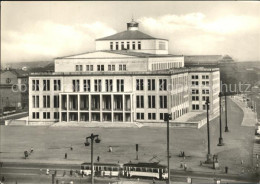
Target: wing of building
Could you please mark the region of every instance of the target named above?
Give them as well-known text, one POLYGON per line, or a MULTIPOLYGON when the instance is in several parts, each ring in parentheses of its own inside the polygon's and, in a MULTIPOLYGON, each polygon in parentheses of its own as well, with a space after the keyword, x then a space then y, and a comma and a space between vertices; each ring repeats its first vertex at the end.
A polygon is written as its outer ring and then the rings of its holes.
POLYGON ((29 120, 36 122, 90 122, 164 122, 164 118, 167 113, 172 113, 174 119, 192 111, 200 111, 202 112, 206 110, 205 102, 208 97, 210 100, 210 113, 218 112, 219 76, 219 70, 210 68, 184 68, 184 56, 179 55, 168 54, 168 40, 150 36, 138 30, 138 23, 134 21, 127 23, 127 30, 104 38, 96 39, 96 51, 57 58, 55 60, 55 72, 51 73, 32 73, 29 79, 29 101, 30 107, 29 120))

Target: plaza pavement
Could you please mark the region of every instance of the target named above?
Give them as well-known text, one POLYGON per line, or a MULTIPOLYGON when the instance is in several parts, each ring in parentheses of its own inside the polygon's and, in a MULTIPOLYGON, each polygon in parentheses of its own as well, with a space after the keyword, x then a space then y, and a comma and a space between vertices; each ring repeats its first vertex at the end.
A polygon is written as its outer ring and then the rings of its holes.
MULTIPOLYGON (((135 144, 139 143, 139 155, 140 161, 159 161, 163 164, 166 164, 166 129, 161 127, 122 128, 93 128, 71 127, 30 127, 21 126, 17 127, 1 126, 1 147, 0 160, 6 162, 18 162, 61 163, 78 164, 86 161, 90 161, 90 149, 84 146, 85 137, 93 133, 100 135, 101 141, 99 145, 95 144, 94 148, 95 160, 97 155, 101 157, 101 162, 124 163, 135 160, 136 155, 135 148, 135 144), (30 148, 33 145, 35 152, 27 159, 23 159, 23 151, 30 148), (113 152, 109 154, 108 149, 109 144, 113 147, 113 152), (64 159, 64 152, 68 152, 68 159, 64 159), (69 149, 73 145, 73 152, 69 149)), ((220 170, 214 170, 211 165, 206 165, 200 166, 200 161, 205 161, 207 150, 207 142, 206 125, 200 129, 171 128, 170 133, 171 137, 170 141, 171 163, 171 168, 177 171, 184 171, 180 166, 181 161, 187 163, 188 168, 188 172, 198 172, 216 174, 224 174, 225 166, 229 166, 229 174, 244 176, 250 176, 255 173, 252 167, 252 159, 254 132, 254 127, 241 127, 241 123, 243 118, 243 111, 234 103, 228 99, 229 130, 232 130, 228 133, 223 132, 223 136, 225 145, 221 147, 217 146, 219 134, 219 119, 217 118, 211 121, 210 125, 211 133, 211 154, 218 154, 220 166, 220 170), (185 151, 186 159, 177 156, 181 151, 185 151), (241 160, 243 160, 243 165, 240 164, 241 160), (244 170, 243 174, 240 172, 244 170)), ((224 113, 222 122, 224 123, 224 113)))

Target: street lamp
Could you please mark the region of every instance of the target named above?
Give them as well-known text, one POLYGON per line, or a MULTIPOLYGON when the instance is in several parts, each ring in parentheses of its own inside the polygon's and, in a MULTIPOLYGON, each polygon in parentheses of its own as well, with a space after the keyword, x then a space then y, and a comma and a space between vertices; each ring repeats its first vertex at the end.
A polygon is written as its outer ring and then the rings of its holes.
POLYGON ((165 121, 167 121, 167 157, 168 171, 168 184, 170 184, 170 161, 169 146, 169 135, 170 137, 169 132, 169 120, 172 120, 172 115, 167 113, 165 117, 165 121))
POLYGON ((207 128, 208 142, 208 150, 207 159, 205 163, 212 163, 210 149, 210 135, 209 120, 209 113, 208 113, 210 101, 209 102, 209 98, 208 97, 205 103, 207 110, 207 128))
POLYGON ((222 109, 222 101, 221 100, 222 94, 220 91, 219 96, 219 116, 220 130, 220 134, 218 146, 223 146, 224 144, 223 145, 222 131, 222 121, 221 117, 222 109))
POLYGON ((98 135, 94 135, 92 132, 91 136, 87 137, 86 138, 85 146, 89 146, 90 144, 88 141, 89 138, 91 141, 91 184, 94 184, 94 170, 93 155, 93 150, 94 138, 96 143, 100 143, 101 141, 98 137, 98 135))
POLYGON ((225 128, 225 132, 229 132, 228 126, 227 123, 227 96, 225 92, 224 96, 225 94, 225 121, 226 123, 225 128))

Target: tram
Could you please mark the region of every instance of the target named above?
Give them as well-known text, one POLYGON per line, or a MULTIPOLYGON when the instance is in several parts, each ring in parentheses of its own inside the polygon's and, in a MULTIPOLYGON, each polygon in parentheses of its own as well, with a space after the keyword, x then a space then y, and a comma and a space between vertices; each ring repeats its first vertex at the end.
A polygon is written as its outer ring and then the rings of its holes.
MULTIPOLYGON (((120 170, 120 166, 119 164, 107 163, 95 163, 94 166, 94 175, 97 176, 107 176, 114 177, 119 176, 120 170)), ((80 172, 87 176, 87 175, 91 175, 91 163, 82 163, 80 172)))

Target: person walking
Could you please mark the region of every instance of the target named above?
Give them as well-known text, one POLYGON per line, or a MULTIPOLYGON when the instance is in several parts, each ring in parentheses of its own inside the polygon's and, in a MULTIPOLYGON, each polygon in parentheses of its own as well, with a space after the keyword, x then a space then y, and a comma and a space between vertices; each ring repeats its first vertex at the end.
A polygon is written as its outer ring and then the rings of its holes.
POLYGON ((97 160, 98 163, 100 161, 100 157, 98 155, 97 160))
POLYGON ((67 159, 67 153, 65 153, 65 159, 67 159))

